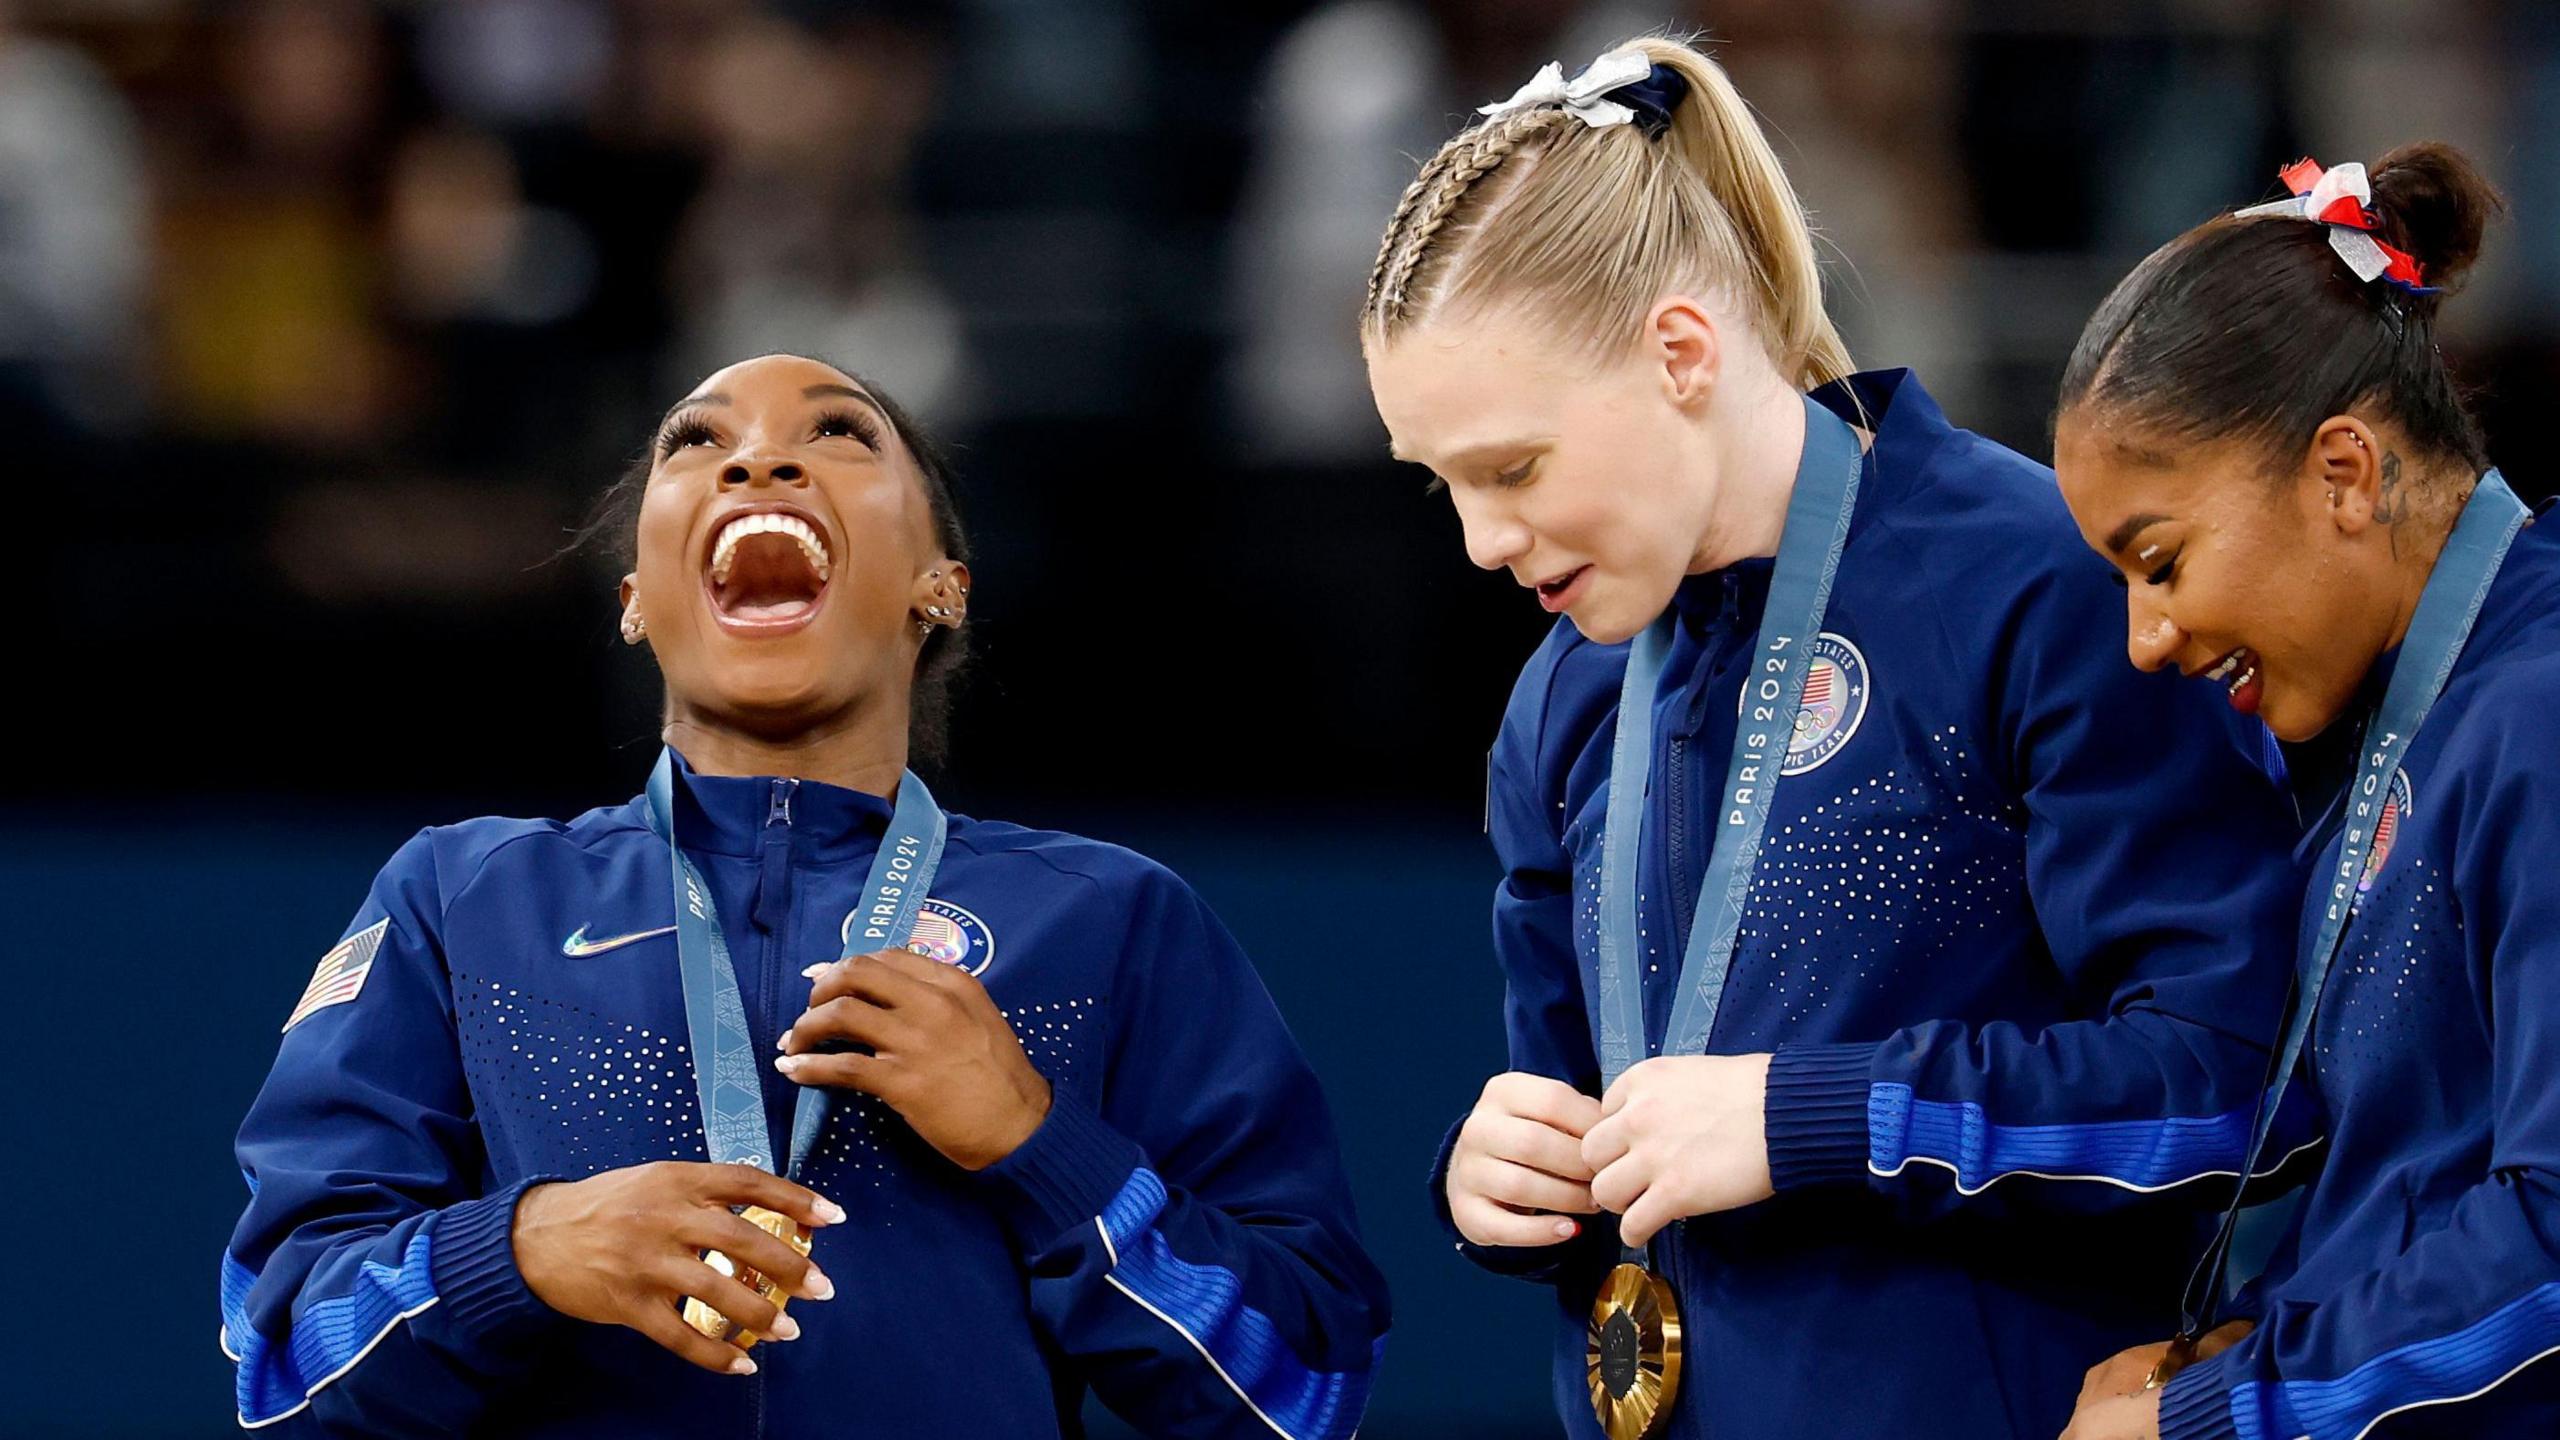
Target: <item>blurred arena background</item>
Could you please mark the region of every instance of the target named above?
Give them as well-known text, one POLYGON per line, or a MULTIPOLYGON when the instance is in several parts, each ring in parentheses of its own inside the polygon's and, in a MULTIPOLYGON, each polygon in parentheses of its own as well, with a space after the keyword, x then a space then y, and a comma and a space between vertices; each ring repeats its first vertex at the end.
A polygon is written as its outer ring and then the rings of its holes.
POLYGON ((1956 419, 2041 457, 2058 367, 2089 308, 2141 253, 2217 208, 2263 198, 2284 159, 2360 160, 2419 136, 2467 146, 2515 202, 2471 293, 2447 312, 2505 469, 2528 497, 2551 493, 2560 333, 2560 8, 2542 0, 1784 0, 1627 6, 1543 0, 803 0, 0 0, 0 448, 15 479, 9 583, 30 615, 0 821, 6 969, 17 996, 6 1141, 22 1347, 0 1415, 11 1435, 231 1434, 228 1367, 214 1348, 216 1255, 243 1193, 227 1147, 292 997, 390 849, 414 827, 486 812, 568 814, 633 792, 654 749, 654 675, 613 640, 612 566, 559 551, 586 508, 698 374, 767 349, 812 350, 869 374, 958 441, 977 546, 976 665, 941 791, 961 809, 1125 840, 1185 871, 1248 941, 1331 1088, 1373 1243, 1397 1284, 1398 1324, 1366 1434, 1380 1437, 1548 1434, 1541 1299, 1448 1256, 1418 1185, 1432 1144, 1501 1058, 1478 812, 1482 759, 1511 677, 1545 622, 1507 578, 1469 570, 1448 505, 1385 461, 1351 326, 1380 225, 1420 155, 1551 57, 1574 67, 1623 35, 1671 25, 1716 36, 1839 254, 1831 290, 1861 364, 1917 366, 1956 419))

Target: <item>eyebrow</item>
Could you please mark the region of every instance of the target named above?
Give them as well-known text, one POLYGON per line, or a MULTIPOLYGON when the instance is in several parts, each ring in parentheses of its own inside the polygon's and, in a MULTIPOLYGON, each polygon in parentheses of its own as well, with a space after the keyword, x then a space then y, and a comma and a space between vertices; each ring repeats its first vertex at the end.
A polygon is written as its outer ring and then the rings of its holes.
POLYGON ((889 419, 885 409, 876 399, 858 388, 829 382, 804 386, 803 398, 814 399, 826 396, 836 396, 858 400, 879 414, 884 422, 889 419))
MULTIPOLYGON (((855 387, 828 382, 804 387, 802 394, 807 399, 835 396, 858 400, 879 414, 885 423, 889 418, 885 410, 874 397, 855 387)), ((726 406, 732 399, 726 392, 704 392, 684 399, 671 408, 661 420, 660 430, 678 414, 689 409, 708 406, 726 406)))
POLYGON ((678 414, 692 408, 706 406, 727 405, 731 398, 724 392, 704 392, 683 399, 670 408, 661 419, 660 430, 678 414))
POLYGON ((2130 517, 2116 527, 2107 538, 2107 549, 2121 553, 2130 542, 2144 530, 2155 524, 2167 522, 2174 517, 2153 513, 2141 513, 2130 517))
MULTIPOLYGON (((1527 436, 1525 437, 1493 439, 1473 443, 1453 449, 1442 457, 1442 462, 1453 467, 1484 454, 1523 450, 1552 443, 1553 436, 1527 436)), ((1391 442, 1389 452, 1392 459, 1412 463, 1427 463, 1405 452, 1391 442)))

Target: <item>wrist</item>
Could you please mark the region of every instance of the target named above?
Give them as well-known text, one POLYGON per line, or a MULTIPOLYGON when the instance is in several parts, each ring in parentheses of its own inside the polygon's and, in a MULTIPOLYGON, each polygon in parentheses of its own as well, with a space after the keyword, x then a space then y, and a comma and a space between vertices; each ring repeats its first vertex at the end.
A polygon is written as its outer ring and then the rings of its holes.
POLYGON ((1034 1072, 1030 1088, 1026 1087, 1019 1104, 1013 1108, 1007 1120, 984 1149, 965 1158, 953 1157, 966 1171, 981 1172, 1008 1159, 1029 1142, 1045 1123, 1053 1104, 1053 1093, 1048 1081, 1034 1072))

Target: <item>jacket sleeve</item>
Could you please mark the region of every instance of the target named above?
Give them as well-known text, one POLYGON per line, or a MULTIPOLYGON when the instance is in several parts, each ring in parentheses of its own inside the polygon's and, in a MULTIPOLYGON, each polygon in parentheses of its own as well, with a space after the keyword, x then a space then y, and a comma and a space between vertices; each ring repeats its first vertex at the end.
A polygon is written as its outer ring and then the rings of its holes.
POLYGON ((1097 1105, 1056 1084, 1047 1120, 1021 1148, 982 1174, 989 1196, 1024 1259, 1035 1318, 1047 1339, 1110 1409, 1153 1436, 1342 1440, 1360 1423, 1389 1321, 1385 1281, 1361 1247, 1335 1135, 1318 1084, 1241 947, 1183 883, 1150 865, 1124 942, 1109 1058, 1097 1105))
POLYGON ((234 1362, 239 1423, 253 1429, 289 1420, 296 1431, 367 1436, 449 1434, 468 1427, 488 1394, 527 1367, 532 1342, 561 1320, 529 1292, 513 1262, 512 1211, 526 1183, 484 1193, 485 1161, 471 1113, 437 937, 440 906, 432 835, 424 832, 393 855, 343 940, 325 956, 289 1021, 270 1075, 241 1127, 235 1152, 252 1194, 222 1260, 223 1349, 234 1362))
MULTIPOLYGON (((1542 753, 1563 731, 1579 735, 1593 716, 1571 716, 1551 726, 1549 711, 1562 658, 1583 645, 1562 621, 1519 679, 1487 764, 1486 826, 1502 870, 1492 906, 1493 951, 1506 983, 1503 1012, 1509 1069, 1558 1080, 1597 1097, 1602 1089, 1574 942, 1572 862, 1562 840, 1565 758, 1542 753)), ((1460 1254, 1489 1271, 1538 1283, 1566 1285, 1594 1280, 1618 1258, 1614 1216, 1587 1218, 1578 1236, 1550 1247, 1486 1247, 1465 1240, 1453 1223, 1447 1197, 1447 1175, 1462 1116, 1445 1134, 1427 1177, 1431 1200, 1443 1231, 1460 1254)), ((1615 687, 1592 687, 1602 700, 1615 701, 1615 687)), ((1593 744, 1603 756, 1610 737, 1605 728, 1593 744)))
MULTIPOLYGON (((2291 805, 2271 771, 2282 767, 2261 725, 2233 714, 2210 686, 2133 669, 2112 637, 2121 632, 2121 595, 2087 567, 2058 565, 2024 585, 2005 616, 1957 651, 1998 657, 1983 734, 1996 737, 2013 807, 2024 821, 2027 887, 2072 1020, 2037 1028, 2011 1023, 1919 1023, 1871 1043, 1781 1048, 1771 1062, 1766 1109, 1772 1176, 1781 1191, 1822 1182, 1867 1182, 1923 1214, 1955 1209, 1998 1184, 1996 1204, 2105 1209, 2174 1188, 2185 1203, 2225 1204, 2257 1110, 2291 971, 2302 891, 2291 805)), ((2316 1106, 2290 1092, 2263 1169, 2306 1147, 2316 1134, 2316 1106)))
POLYGON ((2163 1440, 2232 1440, 2239 1436, 2357 1437, 2393 1413, 2424 1407, 2460 1406, 2427 1433, 2505 1436, 2546 1433, 2555 1379, 2547 1358, 2560 1350, 2560 1087, 2551 1083, 2549 1058, 2560 1044, 2560 892, 2550 881, 2549 858, 2560 837, 2560 774, 2551 763, 2546 717, 2513 727, 2497 767, 2500 777, 2451 872, 2493 1038, 2490 1144, 2481 1181, 2452 1204, 2441 1226, 2415 1235, 2388 1261, 2328 1294, 2271 1297, 2259 1329, 2233 1349, 2176 1377, 2162 1399, 2163 1440), (2517 1417, 2529 1403, 2536 1419, 2517 1417))

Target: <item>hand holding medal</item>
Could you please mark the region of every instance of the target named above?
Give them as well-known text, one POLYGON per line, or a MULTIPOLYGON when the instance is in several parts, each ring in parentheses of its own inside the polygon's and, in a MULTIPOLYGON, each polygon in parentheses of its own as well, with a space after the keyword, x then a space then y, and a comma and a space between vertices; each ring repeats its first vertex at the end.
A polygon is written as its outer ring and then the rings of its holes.
POLYGON ((2129 1348, 2091 1368, 2085 1375, 2067 1440, 2094 1440, 2098 1437, 2156 1435, 2159 1392, 2184 1367, 2214 1357, 2249 1335, 2254 1327, 2251 1321, 2232 1321, 2196 1339, 2160 1342, 2129 1348), (2150 1431, 2141 1428, 2147 1421, 2150 1431))
POLYGON ((804 1187, 752 1166, 669 1161, 606 1171, 582 1180, 537 1185, 526 1190, 514 1216, 512 1242, 519 1270, 535 1296, 561 1315, 634 1329, 691 1363, 720 1373, 753 1374, 756 1366, 742 1351, 758 1334, 788 1340, 800 1333, 782 1307, 791 1294, 824 1301, 834 1288, 805 1251, 729 1208, 758 1207, 795 1229, 841 1223, 845 1212, 804 1187), (717 1338, 678 1318, 678 1303, 730 1317, 717 1338), (732 1258, 764 1282, 760 1292, 749 1279, 709 1264, 705 1251, 732 1258))
POLYGON ((1661 1056, 1633 1065, 1610 1087, 1601 1105, 1603 1118, 1582 1138, 1582 1160, 1594 1176, 1589 1193, 1604 1208, 1621 1216, 1623 1244, 1640 1249, 1674 1219, 1734 1209, 1774 1195, 1766 1143, 1764 1113, 1769 1054, 1737 1056, 1661 1056))
POLYGON ((885 950, 817 966, 806 972, 815 980, 809 1007, 781 1037, 777 1069, 804 1086, 859 1089, 887 1103, 927 1142, 963 1169, 981 1170, 1008 1156, 1037 1130, 1050 1108, 1051 1086, 1029 1060, 1013 1030, 978 980, 960 970, 905 950, 885 950), (850 1042, 869 1050, 821 1050, 830 1042, 850 1042))

